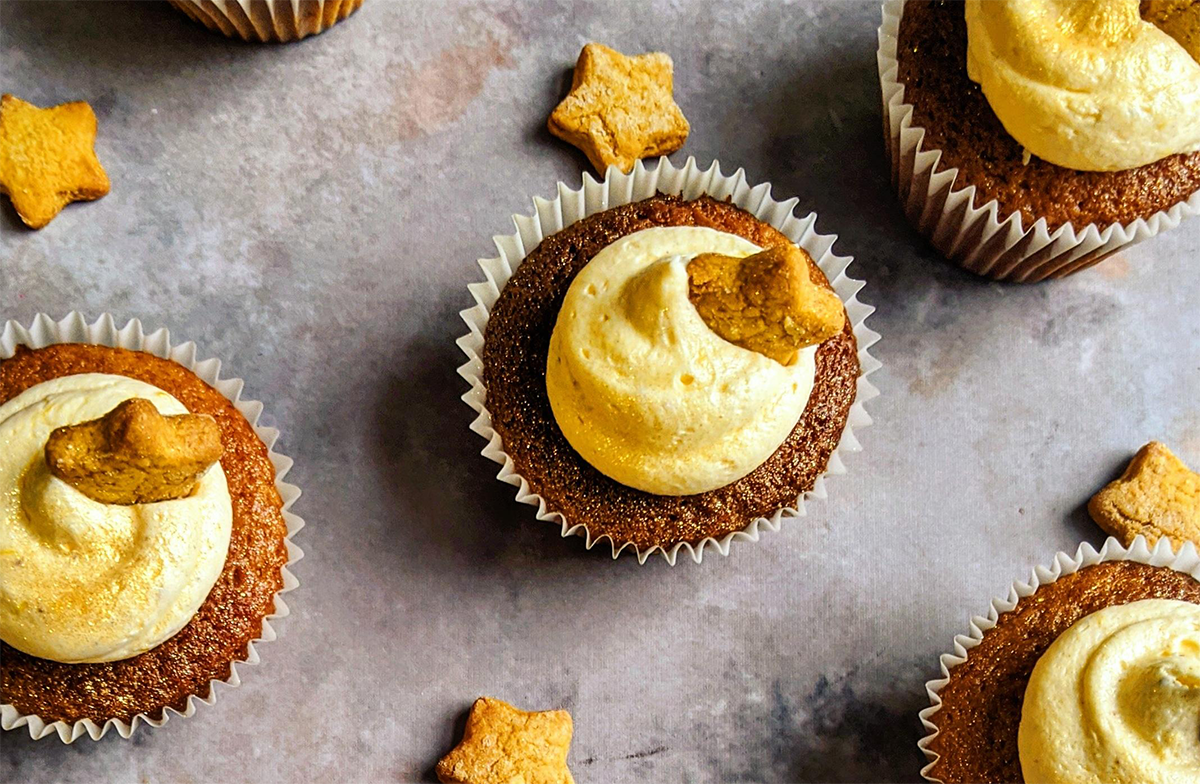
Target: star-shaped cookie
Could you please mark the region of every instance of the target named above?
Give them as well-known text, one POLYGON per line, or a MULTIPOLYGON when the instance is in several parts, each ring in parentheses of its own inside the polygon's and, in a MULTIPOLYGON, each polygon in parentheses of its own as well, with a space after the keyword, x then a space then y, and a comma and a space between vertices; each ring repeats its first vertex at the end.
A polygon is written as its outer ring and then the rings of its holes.
POLYGON ((1099 526, 1128 546, 1137 535, 1144 535, 1150 545, 1166 535, 1176 547, 1189 540, 1200 546, 1200 475, 1192 471, 1163 444, 1151 441, 1137 453, 1121 477, 1104 488, 1091 499, 1088 506, 1089 512, 1099 526))
POLYGON ((0 99, 0 193, 8 194, 20 218, 31 228, 40 229, 49 223, 71 201, 97 199, 109 192, 109 179, 93 151, 98 122, 91 108, 86 102, 74 102, 43 109, 5 93, 0 99))
POLYGON ((435 768, 439 780, 445 784, 572 784, 574 780, 566 764, 573 728, 570 715, 565 711, 525 712, 497 699, 481 697, 472 706, 462 740, 435 768))
POLYGON ((691 128, 673 97, 673 63, 665 53, 651 53, 630 57, 600 44, 590 43, 580 53, 574 73, 571 91, 550 116, 548 126, 551 133, 582 149, 595 167, 603 173, 611 164, 628 173, 639 159, 673 152, 681 147, 691 128))

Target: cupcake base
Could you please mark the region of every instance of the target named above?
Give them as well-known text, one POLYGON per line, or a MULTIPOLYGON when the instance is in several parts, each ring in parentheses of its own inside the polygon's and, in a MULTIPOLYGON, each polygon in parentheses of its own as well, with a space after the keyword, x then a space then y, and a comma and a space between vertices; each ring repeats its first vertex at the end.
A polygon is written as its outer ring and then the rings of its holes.
POLYGON ((171 346, 166 329, 146 335, 136 320, 119 329, 107 314, 89 326, 77 312, 58 323, 40 315, 28 330, 10 321, 0 335, 0 395, 5 398, 48 377, 80 372, 108 372, 140 378, 170 391, 190 409, 213 414, 222 430, 222 440, 245 458, 223 463, 234 503, 234 523, 229 554, 223 572, 198 613, 180 633, 143 655, 118 662, 67 665, 31 657, 5 646, 0 654, 0 718, 5 731, 25 726, 34 739, 56 734, 68 743, 86 734, 97 740, 113 728, 126 739, 142 722, 158 727, 172 716, 191 716, 199 702, 210 704, 217 698, 216 685, 236 686, 241 682, 235 665, 258 663, 257 644, 276 638, 270 621, 289 614, 281 595, 298 585, 288 568, 303 556, 290 539, 304 524, 288 511, 300 491, 282 480, 292 461, 270 450, 279 433, 253 425, 263 409, 259 402, 240 399, 241 380, 219 378, 220 362, 212 359, 197 361, 194 343, 171 346))
POLYGON ((1140 535, 1127 549, 1111 536, 1098 552, 1085 542, 1074 555, 1058 552, 1048 567, 1036 567, 1028 582, 1014 582, 1006 599, 994 599, 987 617, 972 617, 969 634, 955 637, 953 652, 940 657, 942 677, 925 684, 931 705, 920 712, 920 719, 928 734, 917 743, 930 762, 920 771, 926 780, 948 784, 983 781, 1022 782, 1017 738, 1024 692, 1036 662, 1055 639, 1079 619, 1105 607, 1153 598, 1176 599, 1200 604, 1200 559, 1190 542, 1176 553, 1164 538, 1151 549, 1140 535))
POLYGON ((1168 209, 1200 191, 1200 152, 1172 156, 1136 169, 1113 172, 1076 171, 1032 157, 1025 163, 1023 147, 1006 131, 978 85, 966 73, 967 31, 961 3, 921 0, 906 2, 898 36, 898 80, 905 85, 905 100, 913 106, 913 123, 925 130, 924 145, 942 151, 938 169, 958 169, 954 188, 976 187, 976 203, 996 200, 1002 214, 1019 212, 1025 225, 1044 219, 1051 232, 1070 222, 1074 226, 1127 224, 1168 209))
POLYGON ((294 4, 288 0, 170 0, 171 5, 210 30, 249 42, 278 43, 299 41, 307 36, 320 33, 349 16, 362 5, 363 0, 299 0, 294 4))
MULTIPOLYGON (((621 237, 649 227, 701 225, 741 236, 764 248, 788 242, 781 233, 734 206, 705 196, 691 202, 661 194, 586 218, 543 240, 515 271, 493 309, 485 335, 483 351, 483 377, 491 420, 516 468, 551 509, 569 519, 585 521, 591 533, 642 549, 669 548, 683 541, 694 546, 708 537, 719 539, 788 504, 812 488, 838 442, 855 396, 859 367, 854 335, 848 319, 844 331, 821 345, 817 351, 815 383, 803 416, 780 448, 765 463, 741 479, 713 491, 684 497, 657 495, 630 488, 597 471, 572 449, 553 418, 545 383, 548 348, 563 298, 575 276, 599 251, 621 237)), ((809 273, 814 281, 829 287, 824 275, 814 263, 809 273)))
POLYGON ((961 3, 923 0, 887 0, 879 33, 878 61, 887 147, 893 181, 908 219, 947 258, 976 274, 999 280, 1029 282, 1062 277, 1090 267, 1111 254, 1176 226, 1186 217, 1200 215, 1200 153, 1177 156, 1128 172, 1103 173, 1071 171, 1033 158, 1026 164, 1021 146, 1006 133, 979 89, 965 73, 966 32, 961 3))
POLYGON ((727 556, 734 541, 758 542, 762 531, 777 531, 785 519, 805 516, 807 500, 826 498, 825 476, 846 473, 841 454, 861 450, 853 430, 872 423, 862 404, 879 394, 866 377, 881 366, 868 352, 880 336, 864 324, 873 308, 856 300, 864 282, 849 277, 845 272, 852 259, 832 252, 836 236, 817 234, 815 213, 799 219, 793 212, 797 199, 780 202, 771 197, 769 184, 748 185, 742 170, 724 176, 717 161, 702 171, 691 157, 679 168, 664 157, 648 168, 640 160, 628 175, 610 166, 602 182, 584 174, 582 187, 573 190, 560 182, 555 199, 534 198, 534 214, 513 217, 517 233, 493 238, 500 256, 479 261, 487 280, 468 287, 477 305, 460 313, 471 331, 456 342, 469 360, 457 370, 472 388, 461 398, 478 413, 470 428, 488 442, 482 454, 502 466, 496 478, 517 487, 516 500, 538 507, 537 518, 558 524, 562 536, 583 536, 589 549, 607 540, 614 558, 629 549, 641 564, 657 551, 672 566, 682 550, 699 564, 708 548, 727 556), (544 239, 596 213, 650 198, 661 192, 690 202, 707 195, 717 202, 730 202, 781 233, 808 253, 843 303, 857 349, 856 358, 861 373, 855 381, 855 394, 838 441, 821 473, 812 480, 811 490, 800 493, 769 513, 722 537, 643 547, 591 531, 588 515, 573 519, 551 508, 546 498, 531 489, 529 482, 520 472, 493 424, 483 380, 484 337, 491 314, 502 292, 529 255, 544 239))

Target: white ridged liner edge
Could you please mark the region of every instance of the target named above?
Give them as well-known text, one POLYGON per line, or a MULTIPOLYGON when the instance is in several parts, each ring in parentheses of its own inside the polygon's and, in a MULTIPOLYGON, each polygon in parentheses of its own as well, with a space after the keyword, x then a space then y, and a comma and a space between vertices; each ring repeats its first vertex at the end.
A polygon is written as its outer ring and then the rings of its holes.
POLYGON ((1044 218, 1025 228, 1019 211, 1002 217, 997 200, 975 207, 975 186, 953 190, 958 168, 937 169, 942 151, 922 147, 926 130, 913 124, 913 105, 904 102, 904 85, 898 81, 898 36, 904 0, 886 0, 878 33, 877 61, 882 94, 884 124, 892 180, 909 221, 948 258, 978 275, 1001 280, 1032 282, 1075 273, 1100 261, 1107 255, 1178 226, 1184 218, 1200 214, 1200 191, 1169 209, 1125 225, 1113 224, 1102 230, 1094 223, 1077 230, 1068 222, 1051 233, 1044 218))
POLYGON ((942 704, 939 692, 949 683, 950 669, 966 661, 970 650, 980 644, 985 633, 994 627, 1003 613, 1011 611, 1021 599, 1031 595, 1041 586, 1095 564, 1108 561, 1130 561, 1174 569, 1200 580, 1200 556, 1190 541, 1176 553, 1166 538, 1160 539, 1152 549, 1143 536, 1138 535, 1127 549, 1116 538, 1109 537, 1098 552, 1089 543, 1082 543, 1073 555, 1061 551, 1055 554, 1049 566, 1035 566, 1028 582, 1014 581, 1006 598, 993 598, 987 616, 973 616, 970 621, 968 634, 955 636, 953 652, 940 655, 941 677, 927 682, 925 686, 930 705, 918 713, 920 720, 928 734, 918 741, 918 746, 929 761, 920 772, 927 781, 943 783, 930 775, 939 756, 928 747, 940 732, 932 720, 942 704))
POLYGON ((300 495, 300 489, 282 480, 293 464, 293 460, 271 449, 279 436, 279 430, 256 425, 263 408, 261 402, 240 398, 244 382, 237 378, 220 379, 221 362, 214 358, 198 360, 196 344, 188 342, 173 346, 167 329, 162 328, 147 334, 138 319, 131 319, 119 330, 113 317, 106 313, 89 325, 80 313, 72 312, 58 322, 39 312, 28 329, 16 321, 8 320, 0 334, 0 359, 12 357, 18 345, 38 348, 61 343, 86 343, 146 352, 175 362, 190 370, 234 404, 269 450, 269 457, 275 470, 275 485, 283 500, 282 508, 287 530, 285 542, 289 558, 282 570, 283 586, 274 599, 275 611, 263 619, 261 635, 248 644, 246 661, 231 663, 229 678, 210 681, 208 698, 191 695, 183 712, 165 707, 160 720, 140 713, 130 722, 110 718, 101 725, 88 718, 69 724, 62 721, 46 722, 36 715, 21 714, 12 704, 0 704, 0 726, 7 731, 26 726, 31 737, 36 740, 56 733, 64 743, 71 743, 85 734, 98 741, 113 727, 122 738, 129 739, 141 722, 154 727, 163 726, 173 714, 184 719, 194 714, 199 702, 210 706, 216 701, 218 684, 232 688, 240 685, 237 664, 256 665, 260 660, 255 644, 274 640, 277 635, 269 621, 286 617, 290 611, 280 595, 298 587, 298 581, 288 568, 303 558, 303 551, 290 540, 304 525, 304 521, 288 510, 300 495))
POLYGON ((583 535, 588 550, 604 539, 609 540, 614 560, 627 548, 632 548, 642 565, 653 552, 659 552, 673 566, 680 550, 684 548, 696 563, 701 562, 705 548, 712 546, 724 557, 733 541, 759 541, 760 529, 778 531, 783 519, 803 516, 808 498, 826 499, 825 475, 846 473, 840 453, 862 450, 852 430, 872 423, 862 404, 880 394, 866 377, 882 365, 867 352, 880 336, 864 324, 874 308, 858 301, 857 294, 865 284, 844 274, 853 258, 832 253, 836 236, 816 233, 816 213, 798 219, 792 212, 799 200, 774 201, 769 184, 749 185, 741 168, 729 177, 722 174, 717 160, 702 171, 691 156, 680 169, 663 156, 650 170, 639 161, 628 175, 611 166, 601 183, 585 172, 581 188, 573 189, 559 182, 555 199, 534 198, 534 214, 513 216, 516 234, 492 237, 500 256, 478 260, 487 280, 468 287, 476 305, 459 313, 471 331, 456 341, 469 360, 457 370, 472 388, 461 397, 478 415, 469 427, 488 442, 482 454, 502 466, 496 478, 517 487, 516 500, 538 507, 537 519, 560 523, 562 536, 583 535), (718 539, 706 538, 695 547, 684 541, 665 549, 657 546, 643 550, 629 543, 619 546, 606 535, 593 538, 585 523, 573 523, 548 508, 546 499, 530 490, 491 425, 482 378, 484 333, 490 312, 514 270, 544 238, 585 217, 615 207, 654 196, 658 191, 692 200, 703 195, 730 202, 776 228, 811 255, 827 277, 846 308, 857 342, 861 373, 857 383, 856 396, 839 443, 830 456, 826 471, 816 479, 813 489, 798 498, 794 507, 782 507, 769 518, 758 518, 742 529, 718 539))

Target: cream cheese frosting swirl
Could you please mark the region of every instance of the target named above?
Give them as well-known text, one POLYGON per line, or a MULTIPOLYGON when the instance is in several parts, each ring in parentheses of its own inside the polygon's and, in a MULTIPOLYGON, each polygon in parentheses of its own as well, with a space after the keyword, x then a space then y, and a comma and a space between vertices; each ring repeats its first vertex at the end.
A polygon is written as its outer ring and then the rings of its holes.
POLYGON ((30 655, 68 663, 110 661, 128 658, 150 649, 176 634, 195 615, 222 571, 230 542, 232 506, 225 475, 218 462, 201 477, 194 494, 177 500, 128 506, 99 503, 50 473, 43 452, 53 429, 101 417, 121 402, 137 397, 149 400, 164 415, 188 413, 184 405, 160 388, 119 375, 81 374, 49 380, 29 388, 0 407, 0 640, 30 655))
POLYGON ((1079 170, 1114 171, 1136 168, 1174 154, 1200 150, 1200 65, 1183 44, 1140 16, 1138 0, 967 0, 965 10, 968 33, 967 71, 970 78, 979 83, 991 107, 1008 132, 1032 154, 1055 165, 1079 170))
POLYGON ((1077 621, 1048 648, 1036 665, 1026 689, 1018 738, 1023 779, 1040 784, 1193 784, 1200 779, 1200 606, 1184 601, 1151 599, 1106 608, 1077 621))
POLYGON ((803 349, 789 366, 724 340, 709 328, 689 299, 688 261, 703 252, 744 258, 762 249, 739 236, 702 227, 655 227, 630 234, 605 247, 579 272, 566 294, 550 343, 545 382, 554 417, 571 446, 596 469, 626 486, 661 495, 688 495, 716 489, 739 479, 758 467, 783 443, 802 415, 814 383, 816 346, 803 349))

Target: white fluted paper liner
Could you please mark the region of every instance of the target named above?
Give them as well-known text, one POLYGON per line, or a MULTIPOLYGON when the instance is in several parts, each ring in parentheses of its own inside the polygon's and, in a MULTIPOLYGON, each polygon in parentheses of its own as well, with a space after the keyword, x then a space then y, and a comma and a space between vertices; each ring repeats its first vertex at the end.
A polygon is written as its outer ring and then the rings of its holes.
POLYGON ((904 102, 905 86, 898 81, 898 38, 904 0, 886 0, 878 36, 878 66, 882 95, 885 133, 892 180, 909 221, 943 254, 971 272, 997 280, 1032 282, 1069 275, 1096 264, 1110 254, 1177 226, 1186 217, 1200 215, 1200 191, 1169 209, 1125 225, 1115 224, 1102 229, 1094 223, 1077 229, 1068 223, 1051 232, 1042 218, 1026 229, 1020 212, 1003 215, 995 199, 976 207, 975 186, 954 189, 958 168, 937 169, 942 151, 924 147, 925 130, 913 124, 913 105, 904 102))
POLYGON ((874 308, 859 302, 856 295, 865 284, 844 274, 853 258, 832 253, 836 235, 817 234, 815 212, 799 219, 792 213, 799 199, 773 200, 770 184, 748 185, 742 168, 727 177, 716 160, 703 171, 690 156, 680 169, 663 156, 651 169, 639 161, 628 175, 611 166, 601 183, 585 172, 581 188, 573 189, 559 182, 555 199, 534 198, 534 214, 513 216, 516 234, 492 237, 500 256, 478 261, 488 280, 468 286, 476 305, 459 313, 471 331, 456 341, 469 360, 457 370, 472 388, 461 398, 478 414, 470 428, 489 442, 481 454, 503 466, 496 478, 517 487, 516 500, 538 507, 537 518, 560 524, 562 536, 583 535, 588 549, 607 538, 614 559, 630 546, 642 565, 656 550, 673 566, 682 548, 698 563, 709 545, 726 556, 733 541, 758 541, 761 530, 777 531, 785 518, 803 516, 808 498, 826 498, 825 475, 846 473, 840 453, 862 450, 852 431, 872 423, 862 404, 879 394, 866 377, 881 366, 867 351, 880 337, 864 324, 874 308), (594 537, 584 523, 568 521, 562 514, 549 510, 545 499, 531 490, 526 480, 520 475, 491 424, 482 377, 484 332, 491 310, 514 270, 542 239, 587 216, 615 207, 654 196, 658 192, 694 199, 704 195, 729 201, 779 230, 813 257, 843 302, 857 341, 860 370, 856 393, 840 442, 829 458, 826 471, 816 479, 813 489, 797 499, 795 506, 778 509, 770 518, 757 518, 744 529, 717 539, 709 537, 695 546, 683 541, 665 549, 657 546, 643 550, 629 543, 618 545, 607 535, 594 537))
POLYGON ((941 707, 940 690, 948 684, 951 669, 967 660, 970 650, 980 644, 985 633, 994 627, 1003 613, 1013 610, 1020 600, 1035 593, 1039 588, 1094 564, 1109 561, 1133 561, 1158 567, 1168 567, 1200 579, 1200 556, 1190 541, 1176 553, 1166 537, 1159 539, 1154 547, 1150 547, 1143 536, 1138 535, 1127 549, 1116 538, 1109 537, 1098 552, 1088 543, 1081 544, 1073 555, 1061 551, 1055 554, 1049 566, 1036 566, 1027 582, 1014 581, 1006 598, 993 598, 987 617, 977 616, 971 618, 968 634, 955 636, 953 652, 940 656, 941 677, 927 682, 926 689, 931 705, 918 714, 927 733, 917 744, 929 761, 920 771, 927 781, 942 782, 930 775, 939 756, 928 747, 940 732, 932 719, 941 707))
POLYGON ((320 33, 347 17, 360 7, 364 0, 170 0, 171 5, 211 30, 244 41, 265 43, 298 41, 310 35, 320 33))
POLYGON ((72 312, 57 323, 45 314, 38 314, 28 329, 9 319, 0 333, 0 360, 13 356, 18 345, 39 348, 58 343, 86 343, 146 352, 182 365, 230 400, 253 427, 256 434, 268 448, 270 460, 275 470, 275 485, 283 500, 282 508, 287 530, 285 542, 288 558, 282 570, 283 587, 274 598, 274 612, 263 619, 260 636, 249 643, 245 662, 232 662, 228 679, 210 681, 208 697, 189 696, 184 712, 165 707, 160 720, 140 713, 130 722, 110 718, 102 726, 88 718, 69 724, 63 721, 45 722, 39 716, 22 714, 11 704, 0 704, 0 724, 5 731, 27 726, 30 736, 36 740, 56 733, 64 743, 71 743, 85 734, 97 741, 113 727, 122 738, 129 738, 141 722, 156 727, 164 725, 172 714, 185 718, 194 714, 198 703, 212 704, 216 701, 218 684, 232 688, 241 684, 237 664, 255 665, 260 661, 255 645, 273 640, 277 637, 270 621, 286 617, 290 611, 280 595, 296 588, 299 582, 288 568, 302 558, 304 552, 290 540, 304 525, 303 519, 288 511, 300 494, 299 488, 282 480, 294 463, 291 459, 272 450, 280 432, 273 428, 258 426, 257 421, 263 409, 261 402, 240 398, 244 382, 239 378, 220 378, 221 362, 216 358, 199 359, 194 342, 172 345, 168 331, 164 327, 146 334, 139 320, 133 319, 119 329, 113 317, 106 313, 89 325, 80 313, 72 312))

